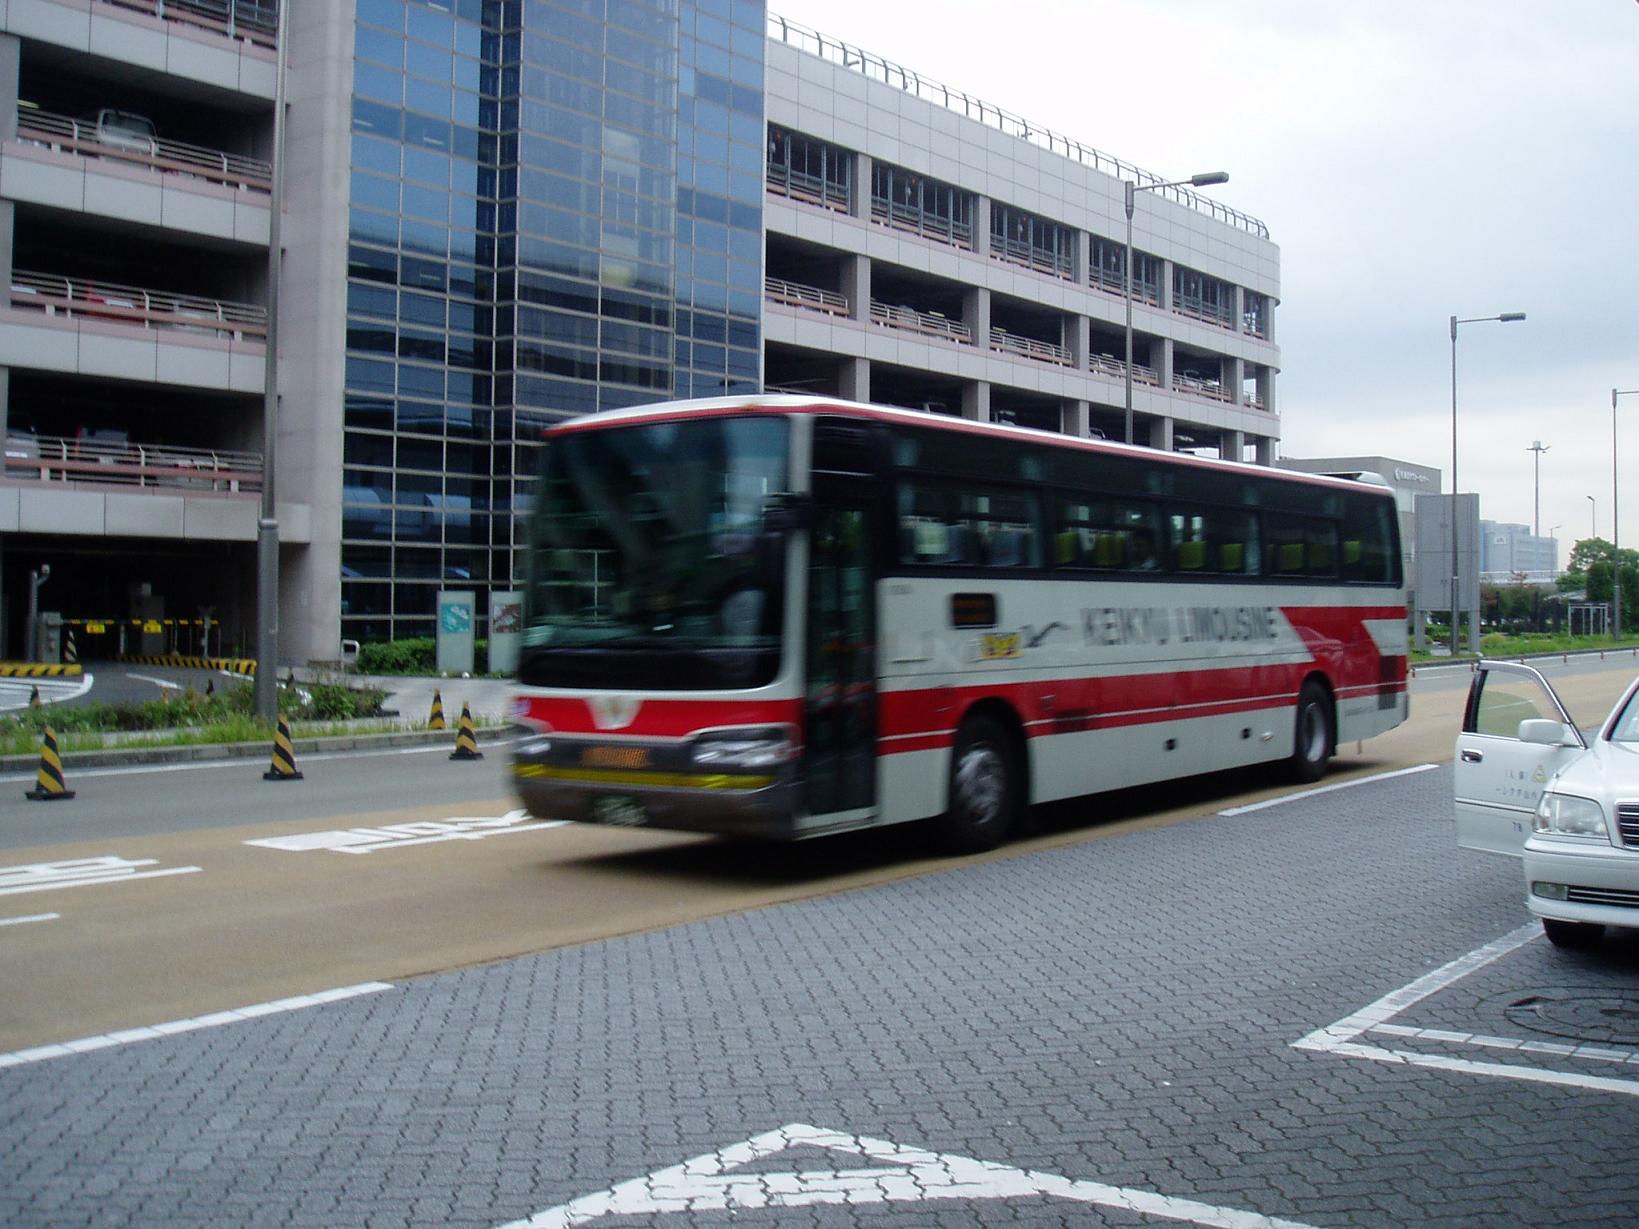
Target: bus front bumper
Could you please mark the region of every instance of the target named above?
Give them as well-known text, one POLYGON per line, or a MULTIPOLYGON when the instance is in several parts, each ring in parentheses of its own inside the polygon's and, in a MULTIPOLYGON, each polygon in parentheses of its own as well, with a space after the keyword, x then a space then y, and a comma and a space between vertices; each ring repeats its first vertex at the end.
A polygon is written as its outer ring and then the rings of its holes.
POLYGON ((674 745, 625 742, 616 745, 577 740, 524 738, 513 748, 513 787, 532 817, 608 825, 711 833, 771 840, 791 840, 800 835, 795 818, 798 789, 790 765, 756 771, 704 771, 679 762, 674 745))

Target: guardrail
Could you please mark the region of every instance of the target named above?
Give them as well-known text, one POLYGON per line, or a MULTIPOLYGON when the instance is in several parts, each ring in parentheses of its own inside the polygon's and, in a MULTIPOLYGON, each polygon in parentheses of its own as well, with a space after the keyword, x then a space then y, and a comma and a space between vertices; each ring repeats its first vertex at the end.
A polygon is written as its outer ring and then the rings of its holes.
POLYGON ((1036 360, 1064 366, 1075 366, 1074 362, 1068 347, 1012 333, 994 326, 990 330, 990 349, 1019 355, 1036 360))
POLYGON ((1233 398, 1229 390, 1224 387, 1221 382, 1175 372, 1172 381, 1174 390, 1193 395, 1224 402, 1231 402, 1233 398))
POLYGON ((1025 241, 1006 238, 991 234, 989 253, 992 259, 1023 266, 1044 274, 1067 280, 1074 280, 1074 273, 1070 256, 1066 253, 1049 251, 1035 246, 1025 241))
MULTIPOLYGON (((1090 361, 1090 368, 1092 372, 1124 380, 1126 367, 1123 361, 1112 356, 1104 354, 1093 354, 1090 361)), ((1135 362, 1132 366, 1133 382, 1154 386, 1159 386, 1159 376, 1156 369, 1135 362)))
POLYGON ((822 178, 775 164, 769 164, 766 171, 766 185, 769 192, 846 214, 850 207, 847 185, 838 185, 822 178))
POLYGON ((198 449, 165 445, 88 443, 61 436, 11 436, 5 442, 5 474, 7 478, 84 482, 153 488, 174 488, 230 494, 261 492, 262 455, 254 452, 198 449))
POLYGON ((872 195, 871 221, 896 229, 911 232, 932 240, 963 248, 972 248, 972 228, 970 223, 954 218, 949 219, 872 195))
POLYGON ((99 0, 110 7, 125 9, 211 31, 232 39, 241 40, 271 49, 276 47, 278 0, 99 0))
POLYGON ((96 122, 21 106, 18 113, 17 136, 19 141, 89 157, 104 158, 151 167, 160 172, 201 179, 271 196, 272 168, 267 161, 165 139, 144 140, 140 137, 124 135, 112 140, 104 138, 96 122))
POLYGON ((765 298, 789 306, 845 317, 849 311, 849 303, 846 297, 836 292, 792 282, 773 277, 765 277, 765 298))
POLYGON ((872 322, 886 327, 917 333, 963 344, 973 344, 972 327, 958 320, 953 320, 938 313, 927 313, 903 306, 893 306, 872 300, 870 312, 872 322))
POLYGON ((37 310, 49 316, 86 317, 114 320, 144 327, 265 342, 267 330, 266 309, 258 305, 234 303, 42 273, 13 271, 9 302, 13 308, 37 310))
POLYGON ((767 20, 768 37, 935 104, 1007 134, 1120 179, 1133 181, 1220 221, 1267 240, 1269 228, 1259 220, 1181 185, 1161 187, 1170 180, 1065 136, 880 57, 769 12, 767 20))
POLYGON ((1212 306, 1200 300, 1186 299, 1181 300, 1175 297, 1171 310, 1176 314, 1200 321, 1213 326, 1233 331, 1234 327, 1233 314, 1231 310, 1212 306))

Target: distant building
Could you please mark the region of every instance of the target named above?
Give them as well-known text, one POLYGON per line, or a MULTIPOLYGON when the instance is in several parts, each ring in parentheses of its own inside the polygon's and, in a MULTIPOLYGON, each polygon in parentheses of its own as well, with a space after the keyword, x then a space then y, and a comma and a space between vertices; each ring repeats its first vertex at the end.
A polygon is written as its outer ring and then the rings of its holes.
POLYGON ((1522 573, 1528 581, 1547 583, 1556 578, 1559 569, 1557 539, 1553 537, 1539 537, 1532 534, 1530 526, 1482 520, 1480 524, 1481 536, 1480 567, 1483 581, 1501 584, 1522 573))

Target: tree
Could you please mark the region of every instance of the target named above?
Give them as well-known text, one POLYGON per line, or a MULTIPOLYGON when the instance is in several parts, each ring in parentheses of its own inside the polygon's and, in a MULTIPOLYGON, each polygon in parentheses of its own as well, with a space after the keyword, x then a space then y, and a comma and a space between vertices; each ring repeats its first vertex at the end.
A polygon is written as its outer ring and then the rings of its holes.
POLYGON ((1607 562, 1611 560, 1614 547, 1611 542, 1602 538, 1595 537, 1579 540, 1574 544, 1567 565, 1567 572, 1586 573, 1594 562, 1607 562))

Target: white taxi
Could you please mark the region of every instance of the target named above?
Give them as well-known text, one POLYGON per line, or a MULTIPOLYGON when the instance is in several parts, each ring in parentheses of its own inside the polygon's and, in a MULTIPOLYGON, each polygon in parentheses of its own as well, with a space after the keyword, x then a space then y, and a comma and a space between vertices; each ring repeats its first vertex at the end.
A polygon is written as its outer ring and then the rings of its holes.
POLYGON ((1521 664, 1483 661, 1477 667, 1456 744, 1454 778, 1459 843, 1465 848, 1522 857, 1527 908, 1542 921, 1547 937, 1559 947, 1584 946, 1600 939, 1606 925, 1639 927, 1639 679, 1631 684, 1598 731, 1584 737, 1541 672, 1521 664))

